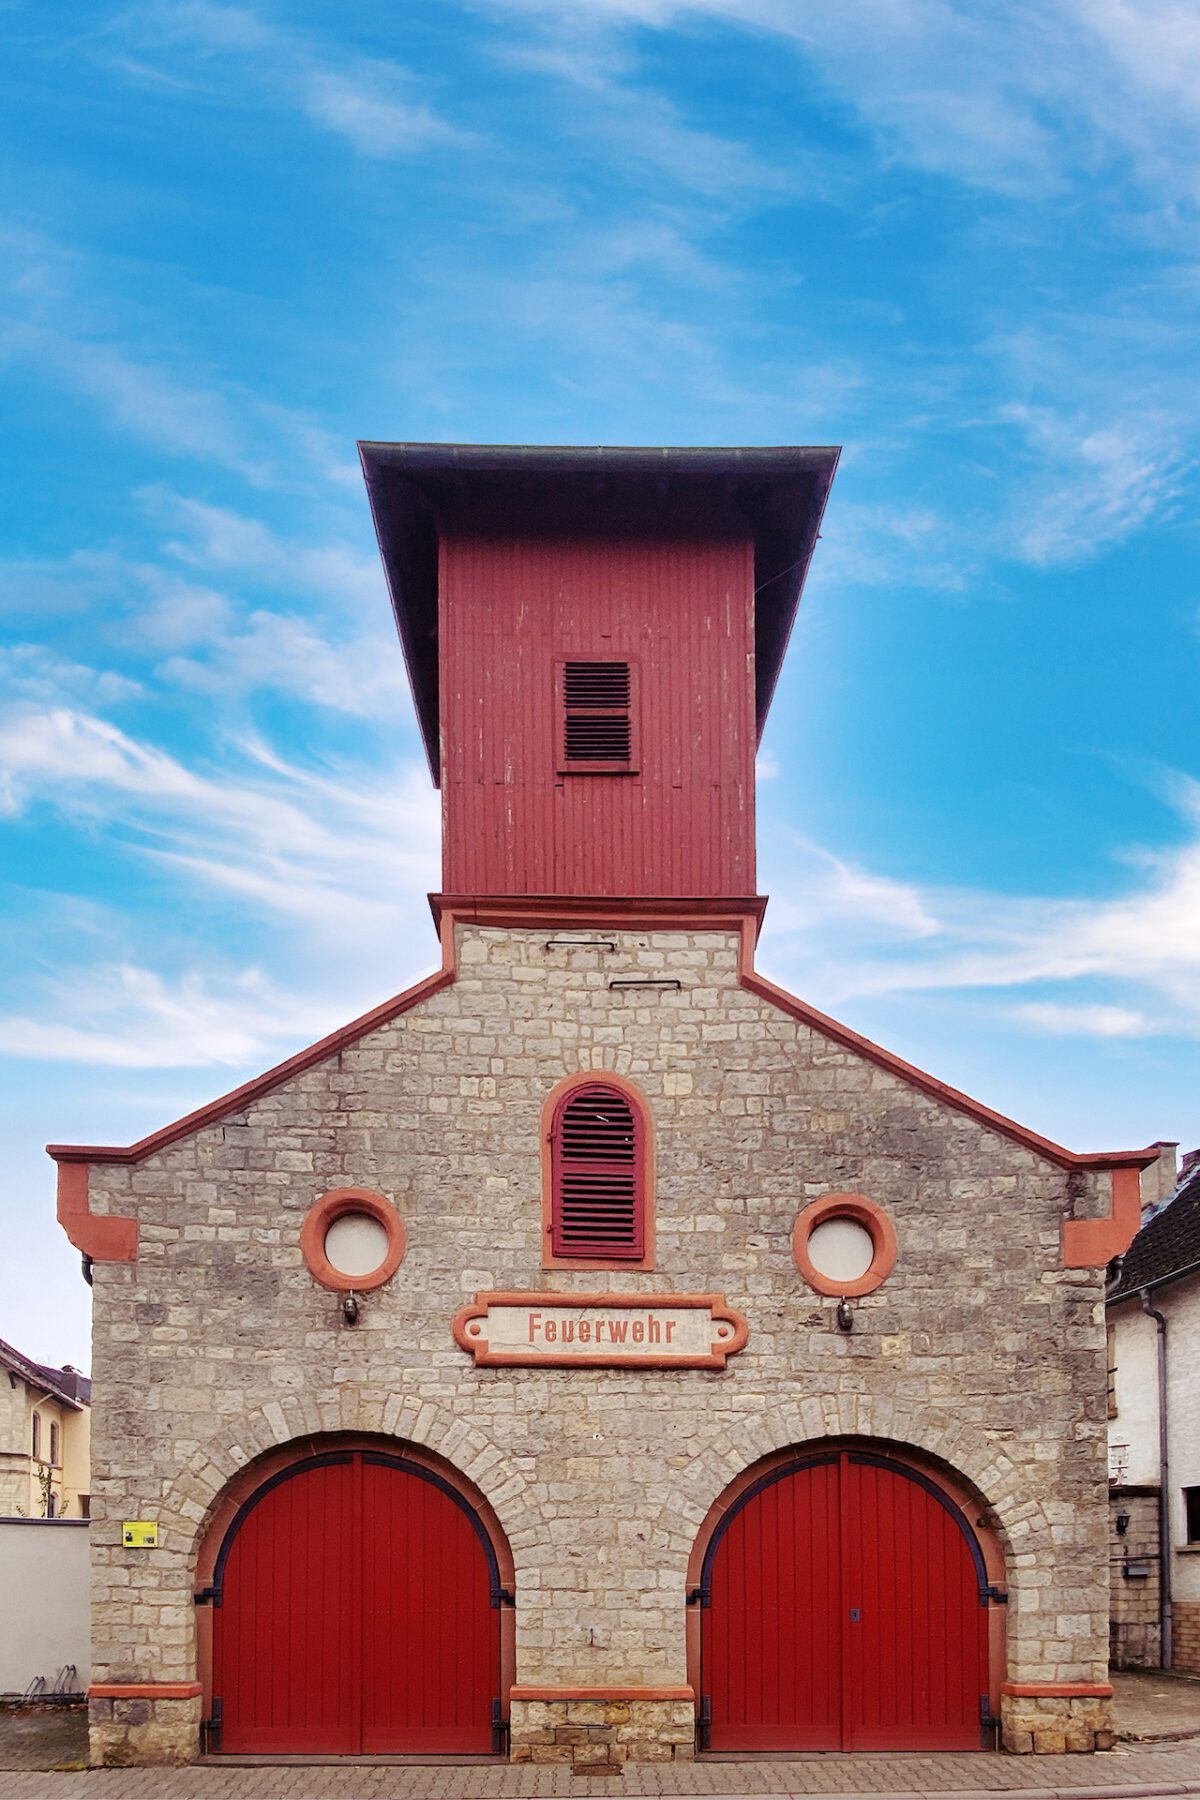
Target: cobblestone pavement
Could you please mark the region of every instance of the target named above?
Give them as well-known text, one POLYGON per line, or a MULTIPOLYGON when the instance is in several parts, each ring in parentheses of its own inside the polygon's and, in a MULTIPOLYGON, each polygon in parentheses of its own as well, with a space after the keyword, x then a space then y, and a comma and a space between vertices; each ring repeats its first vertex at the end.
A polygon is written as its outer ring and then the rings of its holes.
MULTIPOLYGON (((1151 1796, 1200 1795, 1200 1737, 1172 1743, 1125 1742, 1112 1752, 1089 1756, 1014 1758, 986 1754, 805 1756, 785 1761, 705 1760, 697 1763, 628 1765, 619 1777, 577 1777, 566 1767, 495 1764, 211 1764, 176 1770, 146 1769, 82 1771, 77 1766, 86 1753, 82 1708, 0 1711, 0 1800, 542 1800, 593 1800, 596 1795, 715 1798, 866 1795, 873 1800, 923 1800, 924 1795, 953 1800, 980 1794, 1005 1795, 1011 1800, 1098 1800, 1150 1800, 1151 1796)), ((1145 1736, 1200 1724, 1200 1684, 1153 1673, 1115 1678, 1118 1720, 1123 1731, 1145 1736)))
POLYGON ((1126 1741, 1149 1742, 1200 1735, 1200 1678, 1160 1671, 1114 1673, 1114 1707, 1119 1737, 1126 1741))
POLYGON ((864 1795, 876 1800, 930 1796, 952 1800, 980 1794, 1006 1795, 1012 1800, 1133 1800, 1153 1796, 1200 1795, 1200 1747, 1193 1743, 1150 1748, 1125 1747, 1095 1756, 1015 1758, 987 1755, 875 1755, 819 1756, 772 1762, 737 1761, 671 1765, 631 1764, 617 1779, 574 1776, 567 1768, 492 1764, 467 1766, 334 1765, 200 1766, 176 1770, 140 1769, 66 1773, 0 1772, 0 1800, 541 1800, 576 1800, 597 1795, 687 1797, 864 1795))

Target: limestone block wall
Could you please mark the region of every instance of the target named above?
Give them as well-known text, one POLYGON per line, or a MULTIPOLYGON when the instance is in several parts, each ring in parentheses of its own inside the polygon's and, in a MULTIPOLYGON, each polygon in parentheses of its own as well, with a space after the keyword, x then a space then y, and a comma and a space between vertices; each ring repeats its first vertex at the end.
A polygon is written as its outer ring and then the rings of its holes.
MULTIPOLYGON (((1009 1569, 1009 1681, 1102 1683, 1108 1661, 1104 1334, 1099 1273, 1060 1267, 1060 1223, 1068 1209, 1105 1211, 1106 1194, 916 1089, 749 992, 738 981, 733 932, 605 931, 616 950, 546 948, 546 931, 460 927, 458 980, 419 1006, 230 1116, 136 1164, 92 1169, 92 1208, 139 1218, 138 1260, 95 1268, 93 1511, 96 1680, 193 1682, 198 1668, 192 1582, 198 1540, 223 1485, 255 1455, 295 1437, 338 1430, 381 1431, 436 1449, 482 1488, 509 1536, 516 1563, 518 1684, 685 1685, 685 1569, 700 1521, 726 1484, 767 1451, 833 1434, 863 1434, 915 1446, 945 1461, 974 1485, 1006 1547, 1009 1569), (720 1292, 750 1320, 750 1344, 722 1372, 476 1368, 451 1339, 451 1316, 480 1289, 590 1290, 598 1286, 633 1291, 720 1292), (657 1267, 651 1272, 542 1269, 539 1117, 545 1094, 563 1076, 588 1068, 618 1072, 642 1087, 656 1127, 657 1267), (393 1281, 368 1297, 353 1331, 301 1261, 299 1225, 318 1196, 341 1185, 382 1191, 403 1215, 409 1250, 393 1281), (857 1303, 853 1334, 834 1329, 833 1302, 806 1289, 791 1260, 790 1229, 807 1201, 841 1190, 861 1192, 889 1209, 900 1245, 892 1277, 857 1303), (123 1550, 117 1528, 125 1517, 160 1519, 163 1539, 155 1551, 123 1550), (680 991, 611 990, 612 977, 677 977, 680 991)), ((1014 1747, 1060 1748, 1084 1707, 1012 1699, 1014 1747)), ((514 1706, 514 1745, 551 1728, 514 1706)), ((686 1752, 674 1714, 661 1726, 668 1753, 686 1752)), ((103 1755, 122 1755, 119 1729, 106 1719, 103 1755)), ((1106 1730, 1104 1702, 1089 1701, 1090 1733, 1106 1730)), ((169 1752, 186 1755, 192 1715, 169 1752)))
POLYGON ((1156 1668, 1161 1666, 1159 1497, 1157 1489, 1115 1487, 1109 1494, 1111 1607, 1110 1614, 1110 1659, 1115 1668, 1156 1668), (1116 1519, 1123 1514, 1129 1519, 1123 1536, 1116 1531, 1116 1519))

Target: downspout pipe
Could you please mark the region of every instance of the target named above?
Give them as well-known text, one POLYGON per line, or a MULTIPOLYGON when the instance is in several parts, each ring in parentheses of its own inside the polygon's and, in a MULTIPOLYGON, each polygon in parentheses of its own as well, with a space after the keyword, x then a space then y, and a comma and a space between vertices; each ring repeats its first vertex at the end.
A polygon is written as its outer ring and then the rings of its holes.
POLYGON ((1161 1666, 1168 1671, 1173 1665, 1173 1620, 1170 1553, 1171 1547, 1167 1396, 1167 1318, 1151 1304, 1151 1289, 1147 1287, 1141 1290, 1140 1297, 1143 1312, 1156 1322, 1156 1346, 1159 1440, 1159 1493, 1160 1608, 1161 1666))

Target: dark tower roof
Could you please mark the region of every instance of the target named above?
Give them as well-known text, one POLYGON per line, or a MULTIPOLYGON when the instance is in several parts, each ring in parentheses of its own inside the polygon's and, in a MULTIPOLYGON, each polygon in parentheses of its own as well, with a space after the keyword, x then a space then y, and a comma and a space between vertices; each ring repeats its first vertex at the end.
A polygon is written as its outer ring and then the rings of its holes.
POLYGON ((757 731, 762 734, 840 452, 835 448, 607 448, 417 444, 364 442, 359 445, 368 494, 425 746, 435 781, 440 780, 438 666, 438 539, 443 532, 512 533, 748 535, 754 543, 757 731))

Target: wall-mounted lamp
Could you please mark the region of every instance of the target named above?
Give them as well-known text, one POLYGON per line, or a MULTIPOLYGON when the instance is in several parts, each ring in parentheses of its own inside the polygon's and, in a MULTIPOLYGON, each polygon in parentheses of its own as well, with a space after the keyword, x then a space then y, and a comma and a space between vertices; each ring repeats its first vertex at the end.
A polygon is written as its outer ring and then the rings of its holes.
POLYGON ((359 1301, 354 1291, 343 1294, 341 1301, 341 1309, 344 1321, 348 1326, 353 1326, 357 1323, 359 1316, 359 1301))
POLYGON ((1123 1508, 1116 1514, 1114 1522, 1116 1532, 1119 1537, 1124 1537, 1131 1521, 1129 1512, 1123 1508))
POLYGON ((853 1313, 849 1300, 844 1297, 838 1303, 836 1310, 836 1321, 838 1329, 844 1333, 850 1333, 853 1328, 853 1313))

